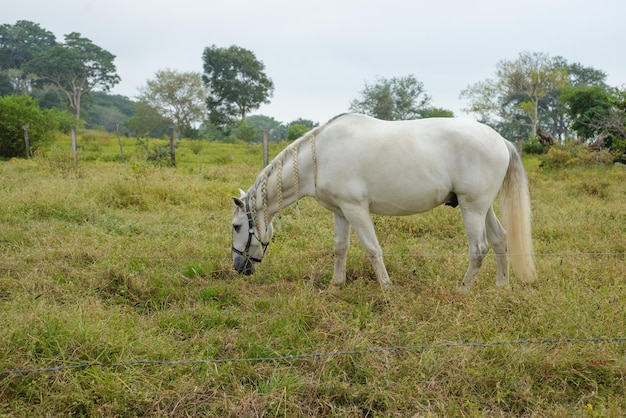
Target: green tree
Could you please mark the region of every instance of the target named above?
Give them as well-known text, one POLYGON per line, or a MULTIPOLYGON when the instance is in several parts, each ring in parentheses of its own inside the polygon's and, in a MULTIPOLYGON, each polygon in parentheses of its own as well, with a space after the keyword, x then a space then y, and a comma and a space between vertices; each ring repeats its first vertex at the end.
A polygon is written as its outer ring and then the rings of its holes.
POLYGON ((32 79, 24 69, 29 62, 57 44, 54 34, 44 29, 39 25, 30 21, 20 20, 14 25, 6 24, 0 25, 0 95, 17 94, 29 94, 32 90, 32 79))
POLYGON ((261 104, 268 104, 273 93, 274 85, 271 79, 265 74, 265 65, 250 51, 234 45, 227 48, 219 48, 214 45, 206 48, 203 53, 203 61, 204 73, 202 78, 209 91, 206 101, 209 112, 209 118, 212 123, 217 126, 231 125, 236 120, 244 121, 248 113, 259 108, 261 104))
POLYGON ((394 77, 390 79, 378 77, 375 84, 371 85, 366 83, 364 89, 360 92, 361 98, 353 100, 350 104, 350 110, 356 112, 366 114, 384 120, 401 120, 422 118, 432 98, 425 93, 423 83, 417 80, 414 75, 409 75, 405 77, 394 77))
POLYGON ((121 80, 116 72, 116 68, 113 62, 116 56, 96 45, 89 39, 81 37, 79 33, 73 32, 65 36, 65 44, 57 44, 45 50, 28 63, 25 68, 29 71, 37 75, 39 85, 52 84, 65 94, 77 120, 80 119, 81 102, 82 96, 96 89, 107 91, 121 80))
POLYGON ((553 136, 562 139, 570 132, 570 120, 564 108, 564 104, 560 99, 561 92, 570 87, 575 87, 580 88, 584 87, 597 86, 604 88, 609 88, 605 83, 606 73, 591 67, 586 67, 579 63, 568 63, 564 58, 557 56, 552 61, 552 66, 555 71, 563 71, 567 73, 567 80, 566 85, 562 88, 551 89, 548 93, 539 103, 539 115, 540 119, 539 123, 545 127, 547 131, 551 132, 553 136))
POLYGON ((287 132, 286 140, 294 140, 299 138, 311 129, 307 126, 303 124, 292 124, 288 127, 287 132))
POLYGON ((204 101, 207 93, 202 81, 201 74, 197 72, 179 72, 175 70, 165 69, 157 72, 154 79, 148 80, 145 86, 140 87, 138 99, 156 110, 162 117, 173 121, 177 129, 182 135, 191 137, 194 130, 193 125, 203 121, 206 110, 204 101))
POLYGON ((89 94, 83 102, 83 117, 85 120, 85 127, 93 129, 103 129, 113 133, 119 124, 122 133, 126 131, 124 127, 127 120, 133 115, 134 111, 135 102, 124 96, 120 95, 113 95, 97 91, 89 94))
POLYGON ((143 102, 139 102, 135 106, 134 114, 127 120, 125 125, 132 134, 139 138, 148 137, 160 137, 165 133, 168 127, 172 124, 171 120, 164 117, 160 114, 158 110, 143 102))
POLYGON ((254 126, 249 124, 244 121, 237 122, 237 127, 234 132, 235 137, 238 139, 248 143, 253 142, 257 138, 259 133, 258 129, 254 126))
POLYGON ((558 57, 555 59, 544 53, 522 52, 515 61, 503 60, 496 65, 496 78, 480 82, 470 86, 461 92, 461 97, 470 100, 470 106, 463 110, 479 115, 480 120, 500 129, 506 136, 513 137, 529 131, 531 136, 536 136, 539 122, 545 115, 541 113, 541 104, 553 91, 561 89, 568 84, 567 69, 557 63, 558 57))
POLYGON ((567 114, 573 121, 572 126, 583 141, 594 138, 600 140, 608 148, 622 153, 626 152, 626 91, 605 88, 598 86, 577 88, 572 87, 565 90, 560 98, 565 105, 567 114))
POLYGON ((253 115, 246 117, 246 124, 253 126, 257 129, 258 133, 254 141, 262 141, 263 137, 263 131, 266 130, 268 131, 268 141, 274 141, 285 138, 285 129, 281 122, 277 121, 275 118, 263 115, 253 115))
POLYGON ((25 95, 0 97, 0 158, 26 157, 24 134, 24 125, 28 123, 29 142, 31 152, 40 148, 53 139, 53 132, 62 127, 66 114, 55 109, 43 110, 39 107, 37 100, 25 95))
POLYGON ((430 107, 425 109, 421 112, 421 117, 424 118, 444 117, 449 118, 454 117, 454 112, 450 110, 442 108, 434 107, 430 107))
POLYGON ((44 29, 38 24, 24 20, 20 20, 14 25, 6 24, 0 25, 0 69, 21 69, 29 62, 57 44, 55 35, 44 29))
POLYGON ((563 92, 560 97, 561 102, 565 104, 566 108, 566 112, 572 121, 572 128, 582 137, 586 139, 595 136, 601 128, 603 120, 607 118, 612 107, 609 93, 604 88, 597 86, 583 88, 570 87, 563 92))

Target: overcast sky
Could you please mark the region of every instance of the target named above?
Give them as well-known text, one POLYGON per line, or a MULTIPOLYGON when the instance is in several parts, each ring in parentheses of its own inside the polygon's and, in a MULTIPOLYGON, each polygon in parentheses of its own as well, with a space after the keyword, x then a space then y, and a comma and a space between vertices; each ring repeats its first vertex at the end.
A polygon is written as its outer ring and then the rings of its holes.
POLYGON ((337 114, 347 111, 352 100, 358 97, 366 82, 372 85, 378 77, 402 77, 412 74, 421 82, 432 99, 432 105, 454 111, 457 116, 468 116, 460 110, 468 104, 459 98, 460 92, 469 85, 493 77, 496 64, 503 59, 514 60, 523 52, 542 52, 606 72, 608 85, 619 87, 626 85, 626 21, 626 0, 523 0, 516 2, 497 0, 377 0, 320 0, 314 1, 274 0, 1 0, 0 24, 14 24, 19 20, 31 21, 54 33, 61 43, 65 34, 77 32, 116 56, 115 62, 121 81, 111 92, 134 98, 141 87, 161 69, 202 72, 202 55, 204 48, 213 45, 224 47, 235 45, 251 50, 265 65, 266 73, 274 82, 275 90, 271 103, 252 113, 270 116, 282 122, 289 122, 300 117, 323 123, 337 114))

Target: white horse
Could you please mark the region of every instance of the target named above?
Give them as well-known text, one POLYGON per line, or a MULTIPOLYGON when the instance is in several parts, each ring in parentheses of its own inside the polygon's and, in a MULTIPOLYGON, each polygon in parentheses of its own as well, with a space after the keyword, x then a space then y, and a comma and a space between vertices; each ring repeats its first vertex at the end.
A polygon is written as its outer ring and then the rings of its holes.
POLYGON ((370 214, 393 215, 409 215, 424 212, 443 204, 460 206, 468 240, 470 263, 458 289, 463 292, 470 291, 490 244, 495 249, 497 264, 496 285, 509 286, 508 249, 511 253, 514 273, 524 282, 532 282, 535 278, 530 225, 530 202, 526 175, 519 155, 513 145, 488 126, 467 119, 441 118, 388 122, 357 114, 344 114, 309 132, 285 148, 258 176, 254 185, 237 197, 233 197, 235 208, 232 224, 234 268, 240 273, 252 274, 255 269, 254 263, 261 262, 273 233, 272 218, 285 207, 308 195, 334 214, 334 270, 332 285, 345 284, 347 256, 351 226, 360 240, 382 287, 391 285, 370 214), (495 215, 492 203, 501 190, 504 229, 495 215))

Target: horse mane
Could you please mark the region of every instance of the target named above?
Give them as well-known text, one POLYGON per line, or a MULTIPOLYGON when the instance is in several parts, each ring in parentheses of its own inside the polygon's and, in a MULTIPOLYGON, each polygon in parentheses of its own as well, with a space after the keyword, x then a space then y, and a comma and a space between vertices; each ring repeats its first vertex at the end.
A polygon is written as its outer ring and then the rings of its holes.
POLYGON ((285 160, 285 155, 292 152, 293 147, 298 148, 303 143, 310 140, 311 136, 317 136, 318 132, 337 119, 351 113, 343 113, 333 117, 324 124, 308 131, 303 135, 295 140, 281 151, 277 156, 273 158, 269 164, 260 172, 254 184, 249 188, 248 194, 259 187, 264 180, 266 181, 274 171, 279 161, 282 162, 285 160))

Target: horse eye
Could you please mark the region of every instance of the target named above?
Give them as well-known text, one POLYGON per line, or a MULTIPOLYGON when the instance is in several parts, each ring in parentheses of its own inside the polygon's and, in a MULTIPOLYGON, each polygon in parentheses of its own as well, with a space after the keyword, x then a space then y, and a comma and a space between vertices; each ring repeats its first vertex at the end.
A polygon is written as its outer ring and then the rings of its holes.
POLYGON ((241 225, 239 224, 235 225, 233 225, 233 228, 236 233, 240 233, 239 232, 241 228, 241 225))

